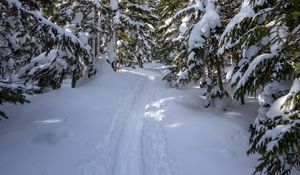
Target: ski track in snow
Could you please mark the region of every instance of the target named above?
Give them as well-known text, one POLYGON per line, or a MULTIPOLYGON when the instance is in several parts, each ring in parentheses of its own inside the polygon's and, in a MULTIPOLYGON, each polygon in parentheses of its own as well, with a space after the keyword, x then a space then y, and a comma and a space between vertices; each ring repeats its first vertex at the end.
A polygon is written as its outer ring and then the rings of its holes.
MULTIPOLYGON (((248 148, 248 127, 256 115, 257 106, 255 99, 249 98, 246 106, 240 106, 238 102, 234 102, 232 107, 227 112, 202 107, 201 89, 191 86, 186 88, 178 89, 169 88, 161 79, 166 70, 163 65, 148 64, 144 69, 137 69, 125 68, 117 74, 111 70, 110 65, 103 67, 101 75, 84 86, 73 89, 65 87, 59 90, 36 96, 31 97, 32 103, 17 107, 9 105, 3 106, 12 118, 2 125, 0 132, 1 140, 0 145, 1 151, 0 168, 3 175, 54 175, 180 175, 244 175, 251 174, 257 164, 257 157, 247 157, 246 152, 248 148)), ((67 81, 65 85, 69 85, 67 81)))
POLYGON ((151 76, 145 77, 137 77, 135 82, 139 82, 127 87, 123 94, 123 96, 119 97, 116 108, 117 110, 112 117, 107 129, 107 132, 104 138, 96 138, 92 142, 94 145, 92 149, 95 149, 94 154, 90 156, 87 160, 83 160, 78 166, 79 175, 172 175, 176 174, 173 165, 172 160, 168 154, 167 143, 167 137, 159 121, 162 116, 161 112, 163 111, 160 106, 155 100, 159 98, 158 93, 161 86, 157 86, 160 82, 161 75, 151 76))

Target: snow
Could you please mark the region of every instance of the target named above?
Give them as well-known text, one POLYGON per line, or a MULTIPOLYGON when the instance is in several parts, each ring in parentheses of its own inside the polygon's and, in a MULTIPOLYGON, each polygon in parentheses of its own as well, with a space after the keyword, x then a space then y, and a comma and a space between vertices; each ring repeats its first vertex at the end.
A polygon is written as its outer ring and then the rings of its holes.
POLYGON ((49 175, 176 175, 197 175, 201 174, 220 175, 232 175, 251 174, 257 162, 255 157, 247 157, 246 152, 248 148, 248 128, 255 118, 257 106, 254 99, 244 106, 240 106, 236 101, 226 112, 216 111, 202 107, 204 100, 200 95, 202 90, 191 86, 181 89, 168 88, 161 80, 162 76, 161 72, 165 72, 165 66, 160 64, 145 64, 146 70, 125 68, 116 73, 111 70, 110 65, 102 60, 98 75, 84 85, 74 89, 69 88, 70 82, 66 81, 62 88, 48 93, 29 97, 31 103, 22 106, 4 105, 3 109, 10 118, 0 123, 0 168, 2 174, 49 175))
POLYGON ((110 0, 110 6, 113 11, 119 10, 118 9, 118 5, 119 1, 118 3, 119 0, 110 0))
POLYGON ((56 70, 57 72, 61 72, 66 69, 68 68, 66 61, 61 57, 65 56, 65 53, 58 50, 52 50, 47 53, 45 52, 33 58, 32 59, 27 65, 23 67, 19 70, 18 74, 20 77, 29 75, 33 75, 37 72, 44 69, 45 70, 48 68, 52 68, 56 70))
POLYGON ((185 16, 182 20, 182 22, 179 28, 180 33, 181 35, 185 34, 189 27, 188 28, 188 23, 191 18, 191 15, 189 15, 185 16))
POLYGON ((260 64, 263 64, 265 60, 266 61, 272 59, 275 55, 271 53, 265 53, 267 54, 262 54, 258 56, 255 58, 254 59, 250 64, 246 71, 241 78, 238 83, 236 87, 236 89, 240 89, 241 87, 245 85, 245 84, 251 75, 252 76, 255 72, 256 67, 260 64))
POLYGON ((250 4, 250 1, 248 0, 244 0, 241 6, 241 8, 240 12, 233 17, 226 27, 220 38, 220 44, 222 47, 219 48, 218 53, 219 54, 223 54, 226 48, 227 49, 228 49, 232 47, 235 41, 233 41, 229 38, 227 38, 229 33, 242 22, 245 18, 249 18, 254 16, 255 14, 254 10, 253 9, 250 4), (224 41, 225 37, 226 39, 228 40, 224 41), (221 43, 224 42, 223 46, 221 43))
POLYGON ((271 48, 270 49, 271 53, 275 54, 280 53, 281 50, 286 41, 287 34, 288 29, 287 27, 283 25, 281 26, 277 26, 275 21, 271 21, 271 22, 266 25, 269 26, 273 26, 270 31, 271 35, 270 33, 271 48))
MULTIPOLYGON (((242 119, 246 114, 250 116, 251 114, 250 109, 254 107, 251 105, 244 107, 239 110, 230 111, 226 113, 214 113, 208 109, 204 109, 201 104, 203 100, 198 98, 197 94, 199 89, 191 89, 179 90, 169 89, 165 96, 166 102, 165 102, 168 109, 165 113, 165 118, 164 120, 170 148, 170 153, 175 155, 175 160, 176 164, 179 168, 179 174, 187 174, 191 175, 206 174, 220 175, 233 174, 251 174, 251 167, 255 161, 245 155, 244 152, 247 148, 248 136, 246 122, 242 119)), ((238 104, 234 104, 234 106, 238 106, 238 104)))
MULTIPOLYGON (((71 32, 69 32, 65 30, 56 24, 53 23, 43 16, 38 12, 34 11, 30 11, 24 8, 21 3, 17 0, 12 0, 8 1, 9 5, 13 5, 14 7, 18 9, 24 13, 26 13, 31 16, 35 19, 39 21, 39 26, 47 27, 49 28, 48 33, 49 36, 64 42, 66 41, 70 42, 75 45, 79 45, 80 49, 84 51, 86 51, 87 56, 91 59, 91 55, 89 55, 89 48, 82 43, 80 39, 79 39, 71 32)), ((80 17, 79 15, 78 19, 80 17)))
MULTIPOLYGON (((272 128, 268 128, 266 132, 263 136, 258 142, 258 147, 266 142, 267 142, 267 151, 270 152, 276 149, 278 149, 278 145, 284 136, 285 138, 287 133, 294 132, 294 128, 295 128, 300 124, 300 120, 299 119, 295 119, 291 120, 290 117, 292 117, 297 111, 295 113, 289 111, 288 107, 285 107, 284 105, 289 97, 294 95, 300 91, 300 81, 299 79, 295 79, 292 86, 291 85, 290 91, 288 94, 283 96, 279 98, 273 103, 272 99, 272 104, 268 111, 267 110, 266 117, 269 118, 274 119, 276 117, 280 117, 284 122, 281 123, 276 125, 276 127, 272 128), (288 111, 290 112, 286 112, 286 110, 288 111)), ((267 89, 272 88, 278 91, 279 90, 279 83, 276 83, 270 87, 266 87, 267 89)), ((283 84, 282 81, 280 85, 283 84)), ((283 88, 286 89, 290 89, 288 88, 283 88)), ((293 109, 293 105, 292 103, 292 107, 293 109)))
POLYGON ((88 40, 89 34, 88 33, 80 32, 79 31, 78 37, 86 46, 88 44, 88 40))
POLYGON ((295 33, 299 32, 300 28, 300 25, 299 25, 293 29, 292 34, 297 34, 295 33))
POLYGON ((284 96, 283 96, 275 101, 270 108, 266 114, 269 118, 271 118, 282 115, 285 115, 285 108, 281 108, 289 97, 294 97, 292 96, 300 92, 300 79, 298 78, 296 78, 293 83, 290 89, 290 92, 284 96))
POLYGON ((255 4, 258 6, 263 6, 266 0, 255 0, 255 4))
POLYGON ((188 61, 190 62, 191 61, 195 61, 195 55, 197 55, 193 52, 191 52, 188 56, 188 61))
POLYGON ((294 81, 290 91, 290 93, 298 93, 300 90, 300 78, 296 78, 294 81))
POLYGON ((103 0, 88 0, 91 2, 96 5, 97 8, 100 8, 101 6, 101 1, 103 0))
POLYGON ((202 48, 204 43, 207 37, 208 38, 209 36, 212 29, 213 31, 216 27, 220 27, 221 25, 220 17, 216 10, 214 5, 212 2, 208 2, 206 7, 205 9, 205 13, 199 22, 196 24, 195 25, 192 30, 190 36, 188 43, 190 49, 197 48, 202 48))
POLYGON ((232 101, 232 97, 230 96, 225 96, 221 99, 218 98, 214 99, 214 104, 216 108, 216 109, 221 110, 227 110, 227 108, 231 105, 232 101))
POLYGON ((10 6, 11 6, 15 5, 19 7, 20 5, 21 7, 21 4, 19 0, 11 0, 7 1, 10 6))
POLYGON ((72 24, 77 25, 81 25, 81 23, 83 19, 83 13, 81 12, 77 12, 79 13, 76 13, 74 18, 71 22, 72 24))
POLYGON ((290 87, 290 82, 288 81, 285 82, 283 81, 280 82, 274 81, 265 86, 262 93, 258 96, 258 102, 260 105, 261 106, 259 110, 259 118, 265 119, 267 114, 267 113, 270 109, 271 105, 273 105, 272 110, 274 113, 274 107, 277 108, 276 111, 281 109, 281 105, 278 105, 278 101, 280 104, 285 98, 281 98, 276 102, 274 104, 272 103, 288 91, 290 87))
POLYGON ((282 110, 281 111, 281 107, 285 102, 287 98, 287 96, 282 96, 284 97, 281 97, 274 102, 271 107, 266 114, 266 115, 270 117, 273 116, 273 117, 276 116, 282 115, 284 114, 282 110))
POLYGON ((172 22, 183 14, 184 14, 192 10, 198 12, 203 12, 204 10, 203 4, 202 0, 195 0, 195 2, 190 4, 185 8, 181 10, 180 10, 173 16, 165 21, 165 25, 170 25, 172 22))
MULTIPOLYGON (((68 128, 63 128, 64 127, 60 128, 57 128, 53 130, 48 132, 46 136, 49 143, 57 143, 63 139, 66 138, 68 138, 69 134, 69 132, 68 128)), ((45 136, 41 135, 41 139, 42 138, 45 136)))
MULTIPOLYGON (((196 60, 195 55, 196 55, 193 50, 193 49, 198 48, 203 48, 206 40, 210 37, 211 32, 214 32, 215 28, 221 26, 221 20, 219 15, 215 7, 214 2, 215 1, 205 1, 206 3, 205 10, 202 9, 203 12, 204 10, 204 14, 197 23, 193 26, 189 35, 188 41, 189 51, 191 51, 188 56, 188 61, 187 70, 186 68, 182 70, 178 73, 179 78, 177 80, 177 84, 180 84, 181 81, 185 79, 189 76, 191 70, 196 66, 202 64, 203 60, 198 58, 196 60), (193 61, 192 63, 189 61, 193 61)), ((181 33, 178 38, 180 38, 180 37, 184 39, 184 35, 186 34, 182 32, 188 31, 187 24, 186 24, 191 17, 187 16, 182 19, 182 23, 179 29, 181 33)), ((196 1, 196 5, 202 8, 203 2, 199 0, 200 1, 196 1)))
MULTIPOLYGON (((117 11, 115 16, 114 19, 114 24, 118 25, 124 23, 133 27, 136 27, 138 29, 145 27, 145 24, 134 20, 132 19, 124 13, 122 13, 119 11, 117 11)), ((147 26, 151 28, 152 27, 154 26, 147 26)))
POLYGON ((118 41, 116 41, 117 39, 116 32, 114 29, 113 35, 110 41, 108 42, 107 53, 108 60, 111 62, 117 60, 117 56, 116 47, 115 43, 118 41))
POLYGON ((261 43, 264 47, 265 46, 269 43, 270 39, 269 37, 263 37, 261 43))
POLYGON ((148 13, 152 13, 151 9, 147 6, 146 5, 142 5, 131 3, 129 3, 129 7, 135 7, 135 8, 143 11, 148 13))
POLYGON ((234 73, 234 68, 236 67, 233 66, 229 66, 231 67, 227 68, 226 72, 225 70, 226 74, 226 80, 228 81, 232 78, 234 73))
POLYGON ((258 53, 259 49, 257 46, 252 45, 252 46, 249 47, 243 54, 243 58, 247 58, 250 59, 258 53))
MULTIPOLYGON (((69 89, 70 80, 65 81, 61 89, 43 94, 28 96, 32 103, 19 106, 6 104, 1 106, 11 119, 0 122, 0 167, 3 174, 34 174, 115 175, 145 175, 210 174, 215 175, 230 174, 235 175, 252 173, 257 162, 256 156, 247 157, 245 153, 249 147, 248 143, 249 135, 247 131, 249 124, 253 122, 257 105, 254 99, 242 107, 230 97, 211 101, 215 108, 209 109, 201 107, 207 102, 200 94, 204 91, 190 85, 179 89, 170 89, 161 80, 166 71, 166 66, 159 64, 146 64, 144 69, 123 68, 117 73, 112 71, 106 62, 102 60, 99 75, 75 89, 69 89)), ((220 40, 219 54, 241 41, 233 41, 228 35, 246 18, 261 16, 256 22, 261 25, 267 18, 266 14, 271 8, 262 10, 255 14, 252 5, 263 6, 267 0, 244 0, 240 12, 232 19, 222 35, 212 35, 221 24, 218 8, 214 6, 215 0, 190 0, 189 6, 166 21, 166 25, 176 18, 185 17, 180 22, 167 29, 170 34, 169 41, 178 42, 188 39, 188 65, 179 72, 180 77, 177 82, 187 78, 194 67, 200 65, 202 60, 196 58, 193 49, 202 47, 210 36, 220 40), (199 17, 195 25, 189 23, 195 17, 199 17), (171 34, 179 30, 178 38, 171 34), (192 15, 185 15, 191 11, 197 11, 192 15)), ((285 24, 270 20, 266 25, 270 30, 270 34, 255 43, 242 45, 242 58, 239 63, 240 70, 228 69, 226 78, 237 83, 236 90, 240 90, 248 81, 257 76, 257 67, 266 64, 280 53, 287 40, 289 30, 285 24), (265 52, 263 48, 269 49, 271 53, 265 52)), ((57 48, 33 57, 24 68, 19 70, 18 75, 26 74, 31 75, 48 67, 57 67, 54 73, 64 72, 63 69, 76 72, 74 67, 69 69, 63 57, 69 55, 75 47, 88 52, 91 48, 88 44, 88 33, 79 32, 77 37, 72 34, 71 25, 68 32, 42 16, 42 12, 30 11, 17 0, 7 0, 10 6, 14 6, 38 21, 43 26, 50 29, 45 36, 52 37, 64 42, 71 42, 74 48, 63 52, 57 48)), ((278 83, 267 85, 258 99, 260 105, 259 116, 256 121, 262 116, 271 118, 277 116, 287 119, 299 111, 294 101, 288 106, 283 106, 286 101, 294 97, 300 90, 300 79, 296 78, 289 92, 282 93, 278 83), (288 94, 278 99, 281 95, 288 94)), ((281 124, 268 130, 259 142, 258 146, 270 138, 266 151, 271 151, 278 147, 278 142, 284 134, 292 131, 292 127, 299 125, 300 120, 293 120, 291 124, 281 124)), ((112 29, 123 23, 138 28, 148 25, 154 30, 153 26, 135 21, 125 13, 118 10, 118 0, 110 0, 111 8, 115 13, 112 29)), ((108 60, 117 59, 116 46, 129 45, 125 42, 117 41, 116 30, 113 30, 111 40, 108 44, 108 60)), ((129 6, 145 12, 152 12, 147 6, 128 3, 129 6)), ((80 24, 83 18, 83 12, 78 12, 71 23, 80 24)), ((9 37, 13 45, 17 45, 17 34, 9 37)), ((276 73, 281 70, 285 63, 278 63, 275 67, 276 73)), ((6 64, 8 69, 13 69, 14 62, 10 59, 6 64)), ((300 26, 291 31, 293 35, 300 31, 300 26)), ((96 15, 93 9, 88 18, 96 15)), ((89 0, 101 6, 100 1, 89 0)), ((1 81, 2 88, 9 86, 1 81)), ((66 14, 73 13, 72 7, 66 14)), ((278 78, 275 72, 271 78, 278 78)), ((12 19, 7 19, 13 27, 12 19)), ((145 39, 139 35, 138 40, 145 39)), ((144 45, 150 47, 145 40, 144 45)), ((27 40, 26 36, 20 40, 27 40)), ((141 48, 138 53, 143 54, 141 48)), ((213 51, 212 46, 208 51, 213 51)))

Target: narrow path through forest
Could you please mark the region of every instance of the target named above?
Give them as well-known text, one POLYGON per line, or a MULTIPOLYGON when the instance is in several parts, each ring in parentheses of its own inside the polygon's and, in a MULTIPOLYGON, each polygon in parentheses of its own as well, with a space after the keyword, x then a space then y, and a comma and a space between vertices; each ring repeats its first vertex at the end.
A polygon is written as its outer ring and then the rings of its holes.
POLYGON ((247 175, 252 173, 257 161, 255 157, 249 157, 245 154, 248 148, 248 128, 255 118, 257 105, 254 99, 249 99, 244 107, 235 102, 226 112, 203 107, 202 91, 196 86, 190 85, 184 88, 172 88, 162 81, 164 65, 158 64, 147 64, 144 69, 125 68, 118 72, 113 72, 107 62, 102 62, 99 73, 85 84, 74 89, 70 89, 70 83, 66 82, 61 89, 30 97, 31 103, 20 106, 5 105, 4 109, 11 118, 5 122, 0 123, 0 169, 7 174, 19 175, 23 174, 30 175, 148 175, 228 175, 247 175))
POLYGON ((162 77, 160 73, 151 72, 150 75, 142 76, 137 76, 133 82, 124 90, 123 95, 118 98, 115 108, 116 110, 111 119, 107 132, 102 139, 99 139, 99 144, 93 156, 89 158, 89 161, 83 164, 80 168, 84 175, 98 174, 105 175, 109 174, 122 175, 174 175, 173 169, 169 158, 167 148, 167 139, 160 123, 161 118, 160 114, 161 108, 154 102, 158 99, 157 92, 161 90, 162 85, 161 81, 162 77))

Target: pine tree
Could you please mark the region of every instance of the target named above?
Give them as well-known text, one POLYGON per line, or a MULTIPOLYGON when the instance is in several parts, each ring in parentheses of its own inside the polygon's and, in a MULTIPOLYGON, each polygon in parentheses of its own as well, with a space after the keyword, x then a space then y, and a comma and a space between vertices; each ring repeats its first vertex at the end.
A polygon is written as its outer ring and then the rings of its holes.
POLYGON ((26 82, 37 82, 37 85, 41 87, 47 87, 58 88, 63 80, 66 76, 71 76, 73 80, 72 85, 74 87, 78 79, 83 76, 85 69, 88 69, 90 76, 93 72, 93 59, 89 51, 83 43, 75 36, 71 33, 67 32, 57 25, 53 23, 46 18, 30 9, 27 5, 23 5, 17 1, 6 1, 1 4, 4 10, 3 16, 1 18, 3 21, 5 29, 3 35, 12 54, 22 54, 20 55, 10 55, 11 58, 21 57, 27 64, 20 69, 19 77, 26 80, 26 82), (19 46, 23 45, 27 45, 29 55, 19 46), (43 56, 47 57, 44 59, 39 59, 43 56), (33 43, 28 43, 29 40, 33 43), (11 21, 6 19, 12 19, 11 21))
POLYGON ((79 1, 69 0, 65 2, 57 4, 52 15, 51 15, 51 20, 56 22, 58 25, 63 26, 66 30, 71 32, 77 36, 85 45, 89 49, 95 59, 99 54, 99 45, 101 34, 100 18, 101 12, 103 8, 101 2, 97 0, 81 0, 79 1))
MULTIPOLYGON (((227 14, 221 15, 219 14, 226 11, 220 6, 228 5, 230 1, 201 1, 192 1, 183 9, 179 11, 171 18, 167 22, 169 26, 176 27, 176 25, 169 25, 175 23, 177 18, 182 19, 182 22, 177 32, 179 36, 174 41, 179 41, 179 51, 175 51, 177 54, 173 60, 173 64, 170 68, 170 73, 163 78, 170 82, 175 82, 175 86, 185 85, 194 80, 201 80, 201 87, 206 89, 206 93, 203 94, 207 97, 207 102, 206 106, 215 106, 225 110, 227 105, 231 102, 231 98, 223 84, 224 66, 224 58, 217 55, 218 45, 218 41, 222 31, 221 21, 223 24, 229 18, 227 14)), ((234 0, 230 5, 234 4, 234 0)))
POLYGON ((95 73, 93 66, 93 58, 88 48, 76 36, 71 33, 66 31, 43 16, 42 10, 39 6, 43 4, 39 1, 28 1, 8 0, 0 1, 0 9, 1 13, 0 20, 0 43, 1 49, 0 53, 1 79, 1 104, 5 102, 14 103, 22 103, 27 102, 23 94, 24 87, 21 83, 25 83, 26 90, 27 88, 40 91, 47 88, 59 88, 64 78, 72 78, 72 87, 75 87, 77 81, 87 73, 89 77, 95 73))
MULTIPOLYGON (((22 104, 27 103, 29 102, 24 95, 23 88, 19 87, 15 87, 17 86, 10 84, 12 83, 4 82, 0 82, 0 105, 2 105, 5 103, 18 104, 18 103, 22 104)), ((2 111, 0 109, 0 121, 2 116, 2 118, 4 118, 8 119, 7 115, 2 111)))
POLYGON ((124 1, 118 2, 118 7, 110 7, 114 12, 112 24, 113 35, 111 38, 115 41, 112 41, 113 47, 117 53, 109 57, 116 57, 112 60, 117 60, 122 63, 128 65, 134 65, 139 64, 142 68, 142 62, 151 59, 151 52, 153 48, 154 42, 152 39, 154 28, 152 24, 157 18, 152 11, 148 4, 144 1, 134 1, 124 1))
POLYGON ((300 148, 299 141, 299 73, 299 15, 300 3, 297 1, 285 1, 287 0, 273 1, 258 1, 244 2, 240 11, 231 21, 227 26, 221 38, 219 54, 224 55, 232 54, 235 63, 232 69, 230 77, 231 85, 235 88, 234 97, 240 98, 247 94, 256 94, 258 89, 264 87, 264 91, 259 95, 259 102, 261 106, 258 117, 255 122, 250 128, 251 133, 249 154, 259 153, 261 157, 254 173, 262 173, 278 175, 289 174, 293 168, 299 167, 299 152, 300 148))
MULTIPOLYGON (((176 86, 180 86, 181 83, 187 83, 187 81, 178 81, 179 77, 178 75, 182 70, 186 68, 189 54, 190 50, 189 49, 188 42, 190 35, 192 29, 202 16, 204 11, 203 2, 195 0, 197 1, 191 1, 188 3, 181 3, 182 9, 178 9, 172 6, 167 6, 162 12, 161 16, 169 16, 170 14, 173 15, 166 20, 164 25, 159 28, 163 33, 164 36, 161 42, 163 47, 161 53, 164 60, 168 62, 172 61, 170 68, 170 73, 165 76, 163 79, 176 86)), ((167 3, 163 1, 162 3, 167 3)))
MULTIPOLYGON (((171 64, 174 60, 173 68, 179 71, 175 66, 176 64, 178 68, 179 62, 174 61, 176 60, 180 61, 174 57, 178 57, 178 58, 187 56, 187 53, 184 53, 184 51, 180 54, 180 50, 186 50, 186 48, 183 49, 182 47, 187 47, 184 41, 184 37, 179 37, 183 35, 186 23, 183 23, 182 28, 182 32, 180 32, 180 27, 181 23, 180 19, 174 20, 172 22, 167 19, 171 19, 174 14, 187 6, 188 6, 188 2, 183 1, 179 0, 160 0, 157 4, 155 8, 155 12, 159 15, 160 21, 156 28, 157 38, 158 38, 156 42, 157 47, 156 48, 156 52, 162 63, 171 64)), ((176 72, 174 69, 172 72, 176 72)), ((169 80, 174 79, 173 77, 169 80)), ((176 73, 172 74, 173 75, 176 73)))

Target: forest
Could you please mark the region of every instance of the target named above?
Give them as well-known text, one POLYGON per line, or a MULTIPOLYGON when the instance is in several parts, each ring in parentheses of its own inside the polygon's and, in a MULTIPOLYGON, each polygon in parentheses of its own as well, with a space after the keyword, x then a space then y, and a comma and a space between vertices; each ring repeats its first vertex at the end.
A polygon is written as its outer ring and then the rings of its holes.
MULTIPOLYGON (((164 84, 167 88, 181 90, 188 87, 197 87, 196 92, 203 99, 203 103, 199 105, 199 110, 218 110, 225 113, 231 110, 233 102, 236 108, 247 106, 252 99, 257 106, 254 110, 252 120, 247 129, 247 150, 243 153, 249 156, 257 156, 254 166, 249 174, 287 175, 300 173, 300 0, 131 0, 0 0, 0 129, 8 128, 15 117, 12 112, 35 103, 35 97, 62 90, 65 94, 77 89, 88 87, 98 77, 104 76, 109 72, 118 86, 117 77, 127 71, 149 71, 152 64, 160 64, 164 67, 163 74, 158 76, 159 82, 164 84), (12 103, 15 108, 5 107, 12 103), (66 85, 72 88, 65 89, 66 85)), ((159 85, 127 79, 131 84, 140 83, 141 87, 133 86, 131 91, 123 91, 124 94, 137 93, 136 97, 128 98, 137 100, 127 108, 133 111, 129 116, 139 113, 138 108, 145 108, 138 105, 144 103, 143 94, 160 93, 151 91, 150 85, 154 88, 159 85)), ((118 171, 127 165, 120 164, 119 169, 101 174, 141 175, 146 173, 128 171, 118 171)), ((162 170, 153 174, 176 174, 162 170)), ((107 83, 109 79, 98 84, 97 87, 107 83)), ((150 80, 153 73, 147 73, 150 80)), ((105 99, 98 99, 104 103, 105 99)), ((90 172, 85 175, 94 175, 90 172)), ((175 114, 177 109, 173 109, 175 114)), ((61 106, 54 109, 65 107, 61 106)))

